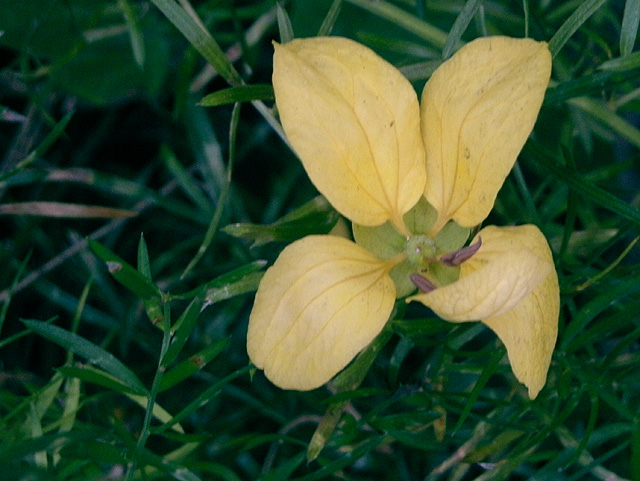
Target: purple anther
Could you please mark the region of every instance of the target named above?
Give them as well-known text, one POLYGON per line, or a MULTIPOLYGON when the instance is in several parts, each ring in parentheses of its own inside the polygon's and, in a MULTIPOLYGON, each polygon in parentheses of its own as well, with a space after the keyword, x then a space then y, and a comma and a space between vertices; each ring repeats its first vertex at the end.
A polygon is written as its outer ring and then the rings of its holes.
POLYGON ((438 259, 444 264, 451 267, 455 267, 461 265, 465 261, 471 258, 480 248, 483 242, 480 237, 476 243, 463 248, 456 251, 445 254, 438 259))
POLYGON ((411 281, 424 293, 428 293, 436 289, 438 287, 423 276, 417 273, 409 275, 411 281))

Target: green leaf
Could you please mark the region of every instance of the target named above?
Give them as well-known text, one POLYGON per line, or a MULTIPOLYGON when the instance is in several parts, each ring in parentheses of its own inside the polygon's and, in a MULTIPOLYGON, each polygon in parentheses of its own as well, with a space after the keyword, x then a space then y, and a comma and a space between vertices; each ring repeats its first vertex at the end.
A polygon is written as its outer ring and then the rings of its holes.
POLYGON ((319 28, 317 36, 329 36, 333 28, 341 10, 342 4, 342 0, 334 0, 320 28, 319 28))
POLYGON ((216 91, 203 97, 199 104, 206 107, 213 107, 238 102, 246 102, 256 100, 274 100, 274 94, 272 85, 268 84, 255 84, 228 88, 216 91))
POLYGON ((147 246, 142 233, 138 245, 137 258, 137 262, 138 272, 144 276, 147 280, 152 281, 150 265, 150 261, 147 246))
POLYGON ((243 84, 242 79, 218 44, 200 22, 195 20, 191 15, 195 15, 195 12, 188 13, 173 0, 151 0, 173 24, 186 38, 193 46, 216 70, 228 83, 235 86, 243 84))
POLYGON ((172 328, 174 332, 171 342, 166 352, 161 361, 161 366, 165 367, 171 364, 177 357, 186 343, 198 319, 200 313, 204 304, 204 298, 201 294, 193 299, 189 305, 178 319, 172 328))
POLYGON ((620 84, 632 81, 640 77, 640 71, 629 72, 624 75, 612 70, 598 72, 592 75, 588 75, 561 83, 554 87, 547 90, 544 101, 544 105, 548 105, 559 104, 571 98, 583 96, 603 91, 603 89, 612 88, 620 84))
POLYGON ((43 156, 57 139, 62 135, 73 116, 74 112, 69 112, 55 125, 51 131, 45 138, 27 157, 22 160, 11 170, 0 175, 0 182, 14 175, 23 170, 39 158, 43 156))
POLYGON ((599 67, 600 70, 622 72, 632 71, 640 68, 640 52, 636 52, 625 56, 615 58, 602 63, 599 67))
POLYGON ((162 307, 162 294, 155 284, 142 273, 135 269, 110 250, 98 242, 90 239, 88 243, 96 255, 105 262, 110 273, 115 279, 134 293, 142 300, 149 318, 153 324, 162 327, 163 314, 162 307))
POLYGON ((386 1, 380 0, 346 0, 350 3, 368 11, 373 14, 389 21, 390 23, 413 33, 435 47, 440 48, 444 47, 447 37, 446 33, 429 23, 414 16, 402 9, 386 1))
POLYGON ((294 34, 292 26, 291 21, 286 11, 279 2, 276 3, 277 21, 279 30, 280 38, 280 42, 284 44, 294 39, 294 34))
POLYGON ((78 335, 57 326, 34 320, 21 320, 27 327, 39 335, 84 358, 89 362, 102 368, 134 392, 144 394, 148 394, 148 392, 142 383, 134 373, 124 364, 111 354, 100 347, 78 335))
POLYGON ((569 100, 569 104, 578 108, 604 124, 619 135, 640 149, 640 130, 630 123, 625 120, 600 102, 594 100, 589 98, 582 97, 569 100))
POLYGON ((483 0, 468 0, 460 13, 456 19, 447 37, 446 43, 443 48, 442 57, 447 60, 452 55, 454 51, 461 43, 461 38, 474 16, 483 2, 483 0))
POLYGON ((145 50, 141 27, 136 15, 136 13, 129 0, 118 0, 119 7, 122 11, 127 27, 129 34, 132 49, 135 61, 140 68, 144 68, 145 58, 145 50))
POLYGON ((161 296, 159 289, 147 278, 102 244, 94 240, 88 240, 89 244, 91 248, 98 257, 106 263, 109 271, 117 281, 129 289, 142 299, 147 299, 161 296))
POLYGON ((143 395, 147 392, 138 390, 126 384, 119 379, 100 369, 91 365, 77 363, 70 366, 62 366, 57 370, 68 378, 76 378, 82 381, 102 386, 116 392, 124 394, 133 394, 143 395))
MULTIPOLYGON (((152 416, 161 422, 164 423, 170 422, 174 417, 157 403, 153 402, 152 416)), ((147 396, 141 396, 133 394, 128 394, 128 397, 135 402, 144 409, 148 409, 149 404, 149 400, 147 396)), ((184 434, 184 431, 181 425, 175 422, 171 428, 181 434, 184 434)))
POLYGON ((553 57, 556 56, 564 45, 569 39, 586 21, 594 13, 608 0, 587 0, 579 6, 560 28, 556 32, 549 42, 549 49, 553 57))
POLYGON ((247 275, 235 282, 219 287, 212 287, 207 289, 205 298, 207 305, 209 305, 243 294, 256 291, 261 280, 264 274, 263 272, 256 272, 247 275))
MULTIPOLYGON (((363 350, 349 366, 334 378, 332 384, 339 395, 357 389, 362 382, 372 364, 378 354, 390 339, 392 335, 392 331, 388 323, 381 333, 363 350)), ((334 431, 344 411, 348 405, 348 401, 341 401, 331 405, 325 413, 314 433, 307 449, 307 461, 309 462, 317 458, 334 431)))
POLYGON ((224 350, 231 339, 227 338, 216 341, 197 353, 193 355, 165 373, 160 383, 159 392, 166 390, 181 382, 199 371, 224 350))
POLYGON ((533 140, 529 139, 523 150, 525 154, 530 155, 543 167, 559 179, 574 189, 584 197, 621 217, 626 219, 640 226, 640 213, 637 209, 633 207, 606 191, 585 181, 572 170, 556 162, 554 157, 533 140))
POLYGON ((271 225, 263 225, 244 223, 226 225, 222 230, 229 235, 254 241, 253 248, 271 242, 290 242, 312 234, 327 234, 335 225, 339 218, 337 213, 324 198, 319 196, 283 217, 271 225))
POLYGON ((629 55, 633 50, 637 35, 640 21, 640 2, 637 0, 627 0, 625 6, 620 34, 620 51, 622 57, 629 55))

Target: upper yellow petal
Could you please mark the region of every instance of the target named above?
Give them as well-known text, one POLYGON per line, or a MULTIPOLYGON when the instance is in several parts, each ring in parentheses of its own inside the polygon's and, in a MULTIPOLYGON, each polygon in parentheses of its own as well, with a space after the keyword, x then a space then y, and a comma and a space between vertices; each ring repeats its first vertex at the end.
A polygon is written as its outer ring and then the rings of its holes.
POLYGON ((295 40, 283 45, 275 44, 273 83, 277 105, 285 132, 314 184, 337 210, 352 221, 365 226, 381 225, 386 221, 402 224, 402 216, 419 200, 425 185, 424 149, 420 133, 419 107, 414 88, 400 72, 368 48, 351 40, 335 37, 321 37, 295 40))
POLYGON ((479 237, 482 241, 481 249, 461 265, 460 277, 458 281, 428 293, 423 293, 410 297, 409 301, 416 300, 424 304, 445 320, 460 322, 487 319, 505 314, 533 291, 550 273, 553 267, 544 253, 540 253, 536 242, 532 241, 539 231, 535 226, 528 225, 515 227, 502 227, 488 226, 480 231, 471 244, 475 244, 479 237))
POLYGON ((392 310, 395 298, 395 288, 388 274, 389 265, 377 259, 361 247, 343 238, 331 236, 308 236, 287 246, 261 280, 249 322, 247 346, 250 359, 277 386, 287 389, 307 390, 317 388, 328 381, 351 361, 355 355, 374 339, 384 326, 392 310))
POLYGON ((501 37, 485 37, 470 42, 437 69, 424 87, 421 106, 422 131, 427 157, 427 181, 425 192, 427 199, 440 213, 435 228, 437 232, 450 218, 466 228, 478 225, 486 218, 493 206, 498 192, 534 126, 551 73, 551 55, 545 43, 532 40, 501 37))

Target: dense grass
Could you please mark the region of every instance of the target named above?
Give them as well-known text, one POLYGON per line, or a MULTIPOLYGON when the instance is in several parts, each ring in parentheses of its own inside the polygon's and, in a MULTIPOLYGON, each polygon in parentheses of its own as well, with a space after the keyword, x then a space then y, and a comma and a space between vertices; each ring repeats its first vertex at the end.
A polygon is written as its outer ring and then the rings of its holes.
POLYGON ((640 480, 640 252, 635 244, 640 234, 640 54, 636 46, 640 8, 637 1, 571 0, 366 1, 290 0, 277 7, 274 1, 100 0, 1 0, 0 143, 3 152, 0 176, 0 304, 0 478, 4 480, 207 479, 484 480, 640 480), (343 376, 331 387, 303 393, 278 389, 250 367, 245 345, 248 314, 261 275, 285 244, 308 233, 328 231, 340 219, 318 195, 281 135, 270 88, 272 39, 313 36, 319 33, 347 36, 367 44, 400 68, 420 90, 434 68, 462 42, 490 33, 547 40, 554 56, 552 80, 536 128, 504 186, 488 222, 500 225, 534 223, 549 237, 559 274, 562 298, 559 336, 546 387, 533 402, 514 378, 499 340, 479 323, 452 325, 432 317, 427 309, 400 304, 379 341, 364 354, 378 354, 363 382, 343 376))

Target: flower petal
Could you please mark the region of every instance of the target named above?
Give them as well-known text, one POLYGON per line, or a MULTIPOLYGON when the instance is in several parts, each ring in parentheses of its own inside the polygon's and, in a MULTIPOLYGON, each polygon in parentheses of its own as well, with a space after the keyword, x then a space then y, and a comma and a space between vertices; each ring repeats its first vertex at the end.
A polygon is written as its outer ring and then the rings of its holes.
POLYGON ((451 218, 465 228, 480 224, 492 209, 496 196, 532 129, 538 114, 550 76, 551 68, 551 56, 546 44, 529 39, 516 39, 504 37, 487 37, 470 42, 436 70, 424 88, 421 107, 422 133, 427 154, 427 181, 425 192, 426 199, 439 211, 439 220, 434 228, 436 232, 451 218))
POLYGON ((423 192, 425 183, 424 150, 420 133, 419 106, 414 89, 400 72, 368 48, 348 39, 332 37, 295 40, 283 45, 275 44, 273 83, 276 101, 284 129, 313 183, 337 210, 352 221, 365 226, 381 225, 386 221, 401 225, 403 215, 416 204, 423 192))
POLYGON ((475 244, 480 237, 483 243, 476 254, 461 265, 460 279, 455 282, 430 292, 410 297, 409 301, 416 300, 424 304, 445 320, 460 322, 486 319, 502 315, 508 312, 540 285, 553 269, 553 264, 539 248, 539 236, 546 245, 546 240, 535 226, 528 225, 516 227, 500 227, 490 226, 481 230, 471 243, 475 244))
POLYGON ((496 333, 506 347, 509 359, 515 376, 528 387, 530 399, 535 398, 544 385, 557 335, 559 308, 559 286, 551 252, 544 236, 536 226, 529 225, 514 227, 487 227, 478 233, 474 242, 481 236, 483 244, 477 254, 463 264, 460 280, 449 286, 437 289, 431 293, 414 296, 411 300, 418 300, 430 307, 443 318, 456 321, 479 319, 496 333))
POLYGON ((384 326, 392 310, 395 298, 395 288, 388 274, 389 264, 379 260, 351 241, 335 236, 308 236, 286 247, 261 281, 250 317, 247 346, 250 359, 276 385, 285 389, 309 390, 320 386, 328 381, 351 361, 355 355, 374 339, 384 326))
POLYGON ((545 384, 548 370, 556 340, 558 328, 559 304, 559 290, 557 274, 553 269, 543 282, 511 310, 505 314, 483 320, 498 336, 506 347, 512 369, 517 379, 527 386, 530 399, 534 399, 545 384))

